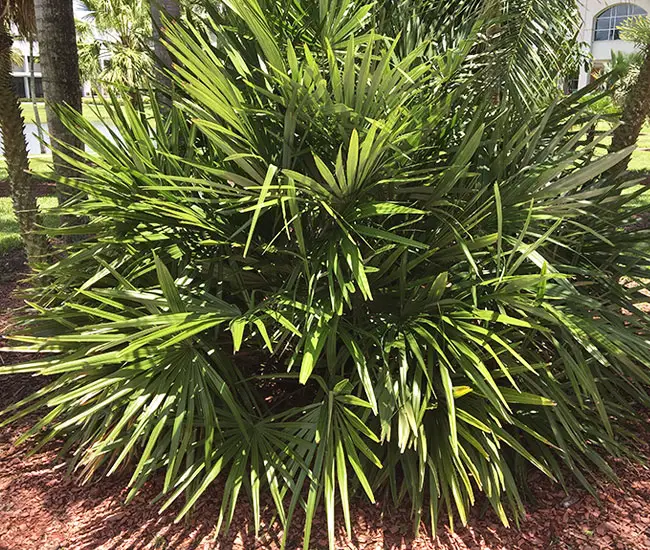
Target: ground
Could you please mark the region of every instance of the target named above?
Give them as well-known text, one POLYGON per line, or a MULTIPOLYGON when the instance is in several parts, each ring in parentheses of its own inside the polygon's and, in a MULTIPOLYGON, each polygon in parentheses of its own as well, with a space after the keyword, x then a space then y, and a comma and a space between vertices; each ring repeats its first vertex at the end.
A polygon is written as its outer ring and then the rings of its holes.
MULTIPOLYGON (((219 486, 215 487, 199 501, 196 512, 187 522, 173 524, 175 509, 160 515, 153 500, 160 486, 160 479, 148 483, 132 503, 123 505, 128 472, 98 480, 84 487, 66 474, 64 457, 57 456, 59 442, 30 457, 27 445, 15 446, 14 442, 28 424, 24 422, 0 429, 0 550, 109 550, 146 549, 187 550, 191 549, 270 550, 277 549, 282 530, 272 522, 270 499, 264 504, 262 535, 257 541, 251 532, 249 503, 244 499, 237 509, 230 531, 220 537, 215 537, 214 526, 218 519, 214 504, 219 498, 219 486)), ((382 502, 374 506, 361 498, 353 506, 353 535, 350 540, 341 532, 337 541, 337 549, 378 550, 382 549, 443 550, 650 550, 650 471, 641 465, 624 460, 614 460, 614 467, 620 478, 620 485, 606 483, 599 488, 600 503, 579 487, 571 486, 566 491, 534 471, 529 478, 528 514, 518 529, 502 527, 490 511, 482 515, 483 501, 478 502, 468 527, 452 532, 441 522, 438 539, 432 539, 425 525, 416 539, 411 535, 412 523, 407 505, 394 508, 382 502)), ((13 292, 25 272, 24 257, 19 249, 0 257, 0 347, 3 334, 11 320, 11 310, 21 304, 13 292)), ((3 377, 0 387, 0 410, 37 387, 38 379, 24 376, 3 377)), ((316 514, 310 550, 328 548, 324 513, 316 514)), ((650 457, 650 420, 639 421, 640 455, 650 457)), ((298 528, 289 535, 288 550, 303 548, 298 528)), ((9 364, 17 358, 0 352, 0 363, 9 364)))

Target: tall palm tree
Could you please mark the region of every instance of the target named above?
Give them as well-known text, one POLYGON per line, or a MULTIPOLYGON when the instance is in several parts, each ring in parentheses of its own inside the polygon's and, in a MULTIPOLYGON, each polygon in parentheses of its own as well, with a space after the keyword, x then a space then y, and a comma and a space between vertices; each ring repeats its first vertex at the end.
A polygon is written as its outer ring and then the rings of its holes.
POLYGON ((21 110, 19 99, 13 89, 11 77, 11 61, 13 40, 10 25, 14 25, 22 36, 33 37, 35 30, 34 6, 32 0, 0 0, 0 106, 0 130, 2 134, 4 151, 10 183, 11 197, 30 264, 47 252, 47 237, 34 232, 39 222, 39 214, 36 199, 31 185, 33 180, 26 171, 29 167, 24 121, 21 110))
POLYGON ((180 17, 180 5, 178 1, 174 0, 151 0, 152 33, 154 44, 154 53, 157 63, 162 67, 171 68, 171 58, 169 52, 161 40, 161 34, 164 18, 165 17, 171 20, 178 20, 180 17))
MULTIPOLYGON (((81 113, 81 87, 72 0, 34 0, 36 25, 38 34, 49 133, 52 137, 52 146, 55 172, 58 176, 67 177, 74 175, 66 161, 57 154, 60 142, 79 148, 83 145, 61 121, 56 110, 57 106, 66 105, 81 113)), ((62 186, 57 186, 57 193, 60 199, 65 198, 66 192, 62 186)))

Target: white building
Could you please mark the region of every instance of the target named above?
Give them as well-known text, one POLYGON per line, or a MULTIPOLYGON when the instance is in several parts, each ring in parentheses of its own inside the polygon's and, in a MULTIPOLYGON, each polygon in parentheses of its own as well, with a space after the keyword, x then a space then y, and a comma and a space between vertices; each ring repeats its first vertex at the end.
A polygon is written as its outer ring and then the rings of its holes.
POLYGON ((620 39, 618 27, 621 23, 631 16, 648 15, 650 11, 650 0, 632 0, 628 1, 612 0, 581 0, 580 9, 583 21, 579 40, 589 45, 593 61, 591 74, 583 68, 578 79, 578 87, 582 87, 588 84, 592 74, 602 68, 611 61, 612 52, 631 53, 635 51, 635 44, 620 39))
MULTIPOLYGON (((19 52, 22 58, 22 63, 12 60, 12 78, 15 91, 20 98, 31 98, 30 61, 30 46, 29 42, 22 40, 15 40, 12 47, 16 55, 11 57, 18 57, 19 52)), ((43 90, 41 68, 39 60, 39 54, 38 43, 34 41, 34 53, 35 61, 34 66, 35 88, 35 95, 38 99, 43 97, 43 90)), ((90 82, 82 83, 82 96, 90 95, 91 89, 90 82)))
MULTIPOLYGON (((31 98, 30 63, 30 46, 28 41, 17 40, 13 43, 12 47, 18 57, 18 52, 20 52, 22 59, 22 63, 17 62, 17 60, 12 60, 12 76, 14 87, 19 97, 31 98)), ((43 97, 43 91, 41 69, 38 59, 39 52, 38 49, 38 43, 34 43, 34 53, 35 61, 34 65, 35 87, 35 97, 43 97)))

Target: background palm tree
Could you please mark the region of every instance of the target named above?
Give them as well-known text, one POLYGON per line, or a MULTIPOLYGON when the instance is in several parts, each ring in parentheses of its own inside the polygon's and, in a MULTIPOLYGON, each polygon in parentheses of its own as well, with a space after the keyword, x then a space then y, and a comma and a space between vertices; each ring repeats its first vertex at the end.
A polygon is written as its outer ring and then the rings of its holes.
POLYGON ((151 49, 152 24, 149 1, 140 0, 82 0, 81 2, 89 12, 84 19, 93 25, 95 33, 85 33, 83 50, 84 67, 92 67, 96 70, 95 81, 113 84, 126 88, 137 88, 142 86, 151 72, 153 61, 151 49))
POLYGON ((95 39, 95 35, 93 25, 88 21, 84 19, 77 19, 75 23, 77 39, 77 48, 81 80, 91 83, 91 94, 99 87, 100 75, 102 71, 101 56, 102 51, 101 42, 95 39))
MULTIPOLYGON (((59 106, 66 105, 81 113, 81 86, 75 34, 75 27, 72 0, 34 0, 41 61, 48 127, 51 138, 55 173, 63 178, 73 175, 67 163, 58 153, 61 142, 81 149, 82 144, 61 121, 57 110, 59 106)), ((57 193, 60 199, 65 198, 66 192, 64 187, 57 185, 57 193)))
MULTIPOLYGON (((643 16, 629 19, 620 26, 621 38, 634 42, 640 47, 641 51, 637 56, 637 61, 633 77, 627 84, 620 121, 622 122, 614 131, 609 151, 613 153, 634 145, 637 141, 644 123, 650 112, 650 21, 648 17, 643 16)), ((614 174, 620 174, 626 170, 630 159, 630 154, 612 169, 614 174)))
POLYGON ((29 167, 24 121, 19 100, 12 86, 11 71, 11 63, 13 39, 10 28, 13 23, 22 36, 33 37, 35 30, 34 6, 32 0, 0 0, 0 106, 0 130, 2 134, 4 150, 10 184, 11 196, 22 237, 24 241, 29 262, 33 262, 47 251, 47 237, 34 232, 39 222, 38 206, 32 187, 32 178, 26 171, 29 167))

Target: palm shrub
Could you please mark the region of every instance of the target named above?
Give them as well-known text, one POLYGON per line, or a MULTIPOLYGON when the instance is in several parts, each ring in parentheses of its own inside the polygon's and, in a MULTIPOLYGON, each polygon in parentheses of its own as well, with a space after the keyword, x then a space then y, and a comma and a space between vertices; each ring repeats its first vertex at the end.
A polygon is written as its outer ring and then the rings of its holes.
POLYGON ((324 507, 333 548, 337 512, 350 532, 350 499, 385 497, 411 505, 415 529, 428 517, 434 532, 440 513, 463 524, 478 494, 483 493, 504 523, 523 514, 522 489, 528 465, 563 483, 569 471, 591 489, 596 471, 613 476, 607 457, 628 454, 634 436, 623 427, 636 404, 648 404, 648 316, 636 306, 648 276, 647 231, 631 224, 646 207, 635 206, 639 192, 605 174, 630 151, 595 158, 593 151, 606 136, 585 139, 596 123, 586 91, 540 108, 485 92, 486 49, 492 46, 477 24, 445 45, 417 39, 411 49, 396 36, 372 32, 373 7, 355 4, 314 14, 293 12, 281 17, 252 0, 239 0, 216 14, 210 34, 174 26, 169 35, 180 95, 164 119, 152 93, 151 116, 113 98, 107 101, 109 137, 72 111, 63 117, 91 152, 70 151, 80 175, 67 183, 83 193, 73 211, 90 219, 90 226, 58 230, 90 234, 54 265, 36 275, 30 297, 31 310, 16 328, 14 351, 45 354, 42 359, 1 369, 2 374, 23 372, 56 377, 47 386, 5 412, 5 422, 41 410, 41 418, 22 438, 64 439, 72 470, 84 480, 125 467, 131 471, 129 499, 155 474, 162 476, 163 509, 183 496, 182 518, 216 479, 225 479, 218 528, 227 529, 242 490, 250 497, 256 532, 260 524, 262 492, 270 493, 284 533, 300 508, 305 512, 304 547, 308 549, 312 520, 319 505, 324 507))

